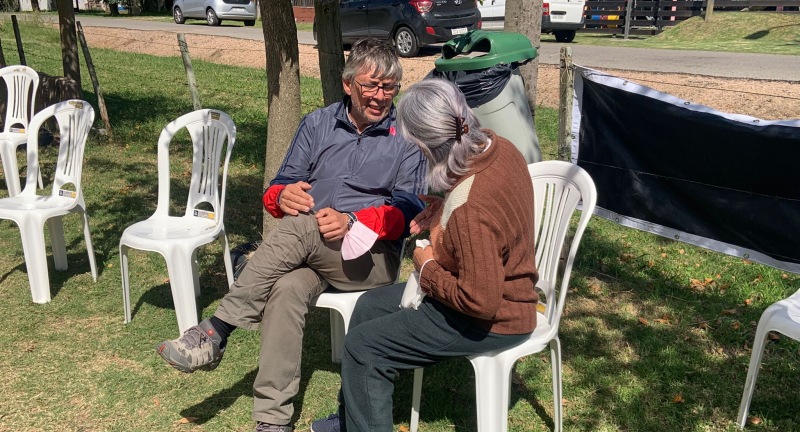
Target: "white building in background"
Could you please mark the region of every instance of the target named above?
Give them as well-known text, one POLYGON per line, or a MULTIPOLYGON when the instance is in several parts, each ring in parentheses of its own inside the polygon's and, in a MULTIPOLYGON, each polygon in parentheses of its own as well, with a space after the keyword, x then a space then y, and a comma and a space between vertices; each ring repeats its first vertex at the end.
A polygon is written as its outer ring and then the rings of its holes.
MULTIPOLYGON (((32 2, 37 1, 41 11, 56 11, 57 7, 56 0, 19 0, 20 6, 20 11, 26 12, 33 10, 32 6, 32 2)), ((88 10, 103 9, 101 0, 72 0, 73 7, 82 10, 88 10)))

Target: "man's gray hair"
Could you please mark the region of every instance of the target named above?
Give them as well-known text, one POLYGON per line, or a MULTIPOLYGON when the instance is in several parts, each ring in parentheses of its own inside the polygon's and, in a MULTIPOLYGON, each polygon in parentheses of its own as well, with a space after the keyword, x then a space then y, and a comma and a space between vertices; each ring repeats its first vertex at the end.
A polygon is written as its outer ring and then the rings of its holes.
POLYGON ((404 94, 397 107, 398 126, 401 134, 410 141, 418 145, 430 162, 427 181, 431 191, 448 191, 457 177, 463 175, 467 172, 472 158, 481 153, 488 137, 480 128, 479 121, 467 104, 465 97, 454 83, 440 79, 426 79, 410 87, 404 94))
POLYGON ((387 42, 375 38, 369 37, 360 40, 353 44, 342 73, 342 78, 347 81, 351 81, 356 75, 366 72, 373 71, 375 77, 382 79, 393 79, 399 82, 402 78, 403 70, 394 47, 387 42))

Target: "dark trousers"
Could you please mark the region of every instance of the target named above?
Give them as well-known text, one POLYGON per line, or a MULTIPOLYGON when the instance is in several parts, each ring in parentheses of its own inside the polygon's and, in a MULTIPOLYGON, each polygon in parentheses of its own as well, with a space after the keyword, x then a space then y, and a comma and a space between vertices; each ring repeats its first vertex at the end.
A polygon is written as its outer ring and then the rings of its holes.
POLYGON ((352 315, 345 341, 342 369, 342 388, 340 399, 344 404, 344 415, 341 419, 348 432, 393 432, 392 396, 396 374, 401 370, 407 370, 432 365, 447 359, 485 352, 512 346, 526 340, 529 334, 515 335, 504 335, 491 333, 474 325, 468 317, 427 296, 418 310, 398 308, 405 284, 398 284, 375 289, 361 296, 352 315))

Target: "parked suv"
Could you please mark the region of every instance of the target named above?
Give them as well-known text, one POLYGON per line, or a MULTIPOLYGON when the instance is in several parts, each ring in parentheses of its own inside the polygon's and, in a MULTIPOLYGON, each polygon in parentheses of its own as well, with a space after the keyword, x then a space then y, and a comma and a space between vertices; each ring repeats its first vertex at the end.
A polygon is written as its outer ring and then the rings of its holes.
MULTIPOLYGON (((369 36, 392 40, 399 54, 404 57, 411 57, 417 54, 421 46, 447 41, 458 35, 480 28, 481 22, 476 0, 340 0, 340 21, 343 43, 351 44, 364 37, 369 36)), ((313 34, 316 40, 316 29, 313 34)))
POLYGON ((222 20, 226 20, 243 21, 245 26, 254 26, 256 19, 256 6, 254 0, 174 0, 173 9, 172 9, 174 21, 178 24, 183 24, 187 18, 205 19, 210 26, 219 26, 222 20))
MULTIPOLYGON (((548 0, 543 3, 541 33, 552 33, 558 42, 573 42, 577 30, 583 28, 585 23, 584 13, 585 5, 585 0, 548 0)), ((484 29, 502 29, 505 13, 505 6, 506 0, 485 0, 479 7, 481 14, 484 29)))

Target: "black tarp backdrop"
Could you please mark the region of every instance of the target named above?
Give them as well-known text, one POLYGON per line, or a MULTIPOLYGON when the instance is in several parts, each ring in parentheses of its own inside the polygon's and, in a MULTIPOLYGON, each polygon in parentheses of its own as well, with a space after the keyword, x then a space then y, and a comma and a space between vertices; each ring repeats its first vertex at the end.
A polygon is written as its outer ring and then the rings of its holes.
POLYGON ((800 126, 800 120, 766 121, 746 116, 726 114, 593 70, 578 68, 573 115, 573 159, 592 176, 598 188, 598 215, 629 226, 793 272, 800 273, 800 126))

